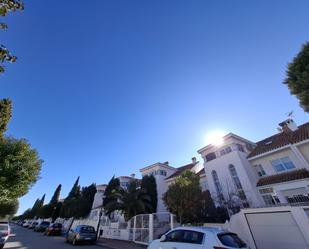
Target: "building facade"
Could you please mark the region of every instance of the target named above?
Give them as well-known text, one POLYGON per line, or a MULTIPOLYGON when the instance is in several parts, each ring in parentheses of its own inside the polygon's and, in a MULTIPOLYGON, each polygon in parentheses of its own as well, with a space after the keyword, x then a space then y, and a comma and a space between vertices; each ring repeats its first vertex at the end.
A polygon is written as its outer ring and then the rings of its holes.
POLYGON ((204 168, 209 190, 213 199, 217 205, 234 206, 239 206, 239 208, 248 207, 256 207, 260 206, 262 201, 252 180, 255 179, 252 169, 247 157, 255 147, 254 143, 246 139, 231 133, 223 137, 222 142, 220 145, 211 144, 197 151, 204 160, 204 168))
POLYGON ((248 159, 253 169, 255 178, 254 181, 257 188, 264 201, 267 206, 287 204, 288 203, 292 204, 309 202, 309 123, 306 123, 300 126, 296 126, 295 122, 291 118, 279 124, 279 133, 258 142, 254 150, 249 154, 248 159))

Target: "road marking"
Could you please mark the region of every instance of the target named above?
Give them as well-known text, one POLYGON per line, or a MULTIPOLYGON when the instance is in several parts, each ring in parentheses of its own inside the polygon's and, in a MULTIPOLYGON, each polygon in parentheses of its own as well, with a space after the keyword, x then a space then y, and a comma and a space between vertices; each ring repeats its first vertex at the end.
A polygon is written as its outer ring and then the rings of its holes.
POLYGON ((5 242, 5 247, 4 247, 5 249, 8 248, 16 248, 21 249, 26 248, 28 247, 23 247, 23 244, 19 242, 7 242, 6 244, 5 242))

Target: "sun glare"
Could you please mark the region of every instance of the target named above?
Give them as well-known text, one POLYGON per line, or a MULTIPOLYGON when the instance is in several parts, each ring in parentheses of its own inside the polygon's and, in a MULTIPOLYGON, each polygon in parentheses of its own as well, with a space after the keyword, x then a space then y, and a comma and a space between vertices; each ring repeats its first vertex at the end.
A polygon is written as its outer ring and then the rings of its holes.
POLYGON ((212 130, 214 131, 210 131, 206 136, 206 143, 209 144, 213 144, 217 146, 220 146, 223 142, 223 137, 225 134, 225 132, 221 130, 212 130))

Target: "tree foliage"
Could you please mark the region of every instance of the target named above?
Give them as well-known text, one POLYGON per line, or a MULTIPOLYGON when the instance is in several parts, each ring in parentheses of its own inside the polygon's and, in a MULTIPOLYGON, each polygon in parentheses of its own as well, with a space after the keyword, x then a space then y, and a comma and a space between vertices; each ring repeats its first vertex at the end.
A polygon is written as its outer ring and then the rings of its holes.
POLYGON ((81 191, 80 189, 79 182, 79 176, 67 197, 62 204, 60 214, 61 217, 68 218, 72 217, 77 218, 85 217, 90 213, 95 194, 96 194, 96 185, 92 184, 86 187, 83 187, 81 191))
POLYGON ((18 208, 19 205, 18 200, 15 199, 7 202, 4 202, 0 203, 0 217, 11 216, 12 216, 17 212, 18 208))
POLYGON ((1 99, 0 102, 0 139, 3 137, 5 132, 6 132, 7 128, 7 126, 11 117, 12 109, 12 101, 9 99, 1 99))
POLYGON ((149 196, 151 200, 150 202, 151 206, 150 207, 147 211, 149 213, 155 213, 157 209, 157 187, 155 178, 151 175, 152 176, 144 175, 141 182, 141 188, 144 189, 149 196))
POLYGON ((172 213, 176 214, 177 218, 179 219, 180 223, 188 223, 197 222, 201 208, 202 202, 201 204, 202 196, 202 191, 199 184, 199 176, 189 170, 184 172, 178 177, 175 180, 168 188, 167 192, 164 194, 163 199, 165 204, 172 213))
POLYGON ((107 216, 111 216, 112 212, 119 211, 123 214, 126 221, 138 214, 148 213, 147 210, 151 209, 151 201, 150 196, 146 193, 145 189, 140 188, 136 180, 131 180, 127 189, 121 188, 117 191, 112 191, 112 200, 107 203, 104 209, 107 216))
POLYGON ((9 201, 14 200, 23 195, 27 193, 29 189, 38 179, 42 164, 43 161, 39 158, 37 151, 31 148, 30 144, 24 139, 17 139, 10 137, 6 137, 0 140, 0 201, 9 201))
POLYGON ((291 94, 296 95, 299 101, 302 108, 307 112, 309 112, 309 42, 306 42, 303 46, 301 50, 293 60, 288 66, 287 72, 287 76, 284 83, 287 84, 291 94))
POLYGON ((107 204, 111 202, 114 202, 118 199, 115 197, 115 193, 117 193, 119 191, 120 187, 120 182, 118 178, 114 178, 116 177, 114 175, 109 182, 105 190, 104 194, 105 196, 103 202, 103 207, 106 208, 107 204))
MULTIPOLYGON (((14 12, 18 10, 23 10, 24 8, 24 3, 18 0, 0 0, 0 16, 4 17, 5 16, 10 12, 14 12)), ((0 48, 0 73, 3 73, 5 69, 4 64, 5 60, 6 62, 10 62, 12 63, 16 61, 17 57, 11 54, 7 48, 5 46, 1 45, 0 48)), ((4 23, 0 23, 0 29, 6 29, 9 27, 4 23)))

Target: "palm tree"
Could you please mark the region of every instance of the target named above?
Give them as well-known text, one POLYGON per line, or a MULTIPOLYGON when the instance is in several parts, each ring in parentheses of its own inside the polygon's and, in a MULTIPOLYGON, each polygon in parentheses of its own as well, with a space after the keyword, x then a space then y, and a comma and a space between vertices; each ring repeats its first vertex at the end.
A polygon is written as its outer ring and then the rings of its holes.
POLYGON ((123 214, 126 221, 138 214, 142 214, 147 212, 151 206, 151 199, 144 189, 140 188, 136 180, 132 180, 129 184, 128 189, 121 188, 113 193, 114 197, 114 200, 108 203, 105 208, 105 214, 110 217, 114 211, 119 211, 123 214))

